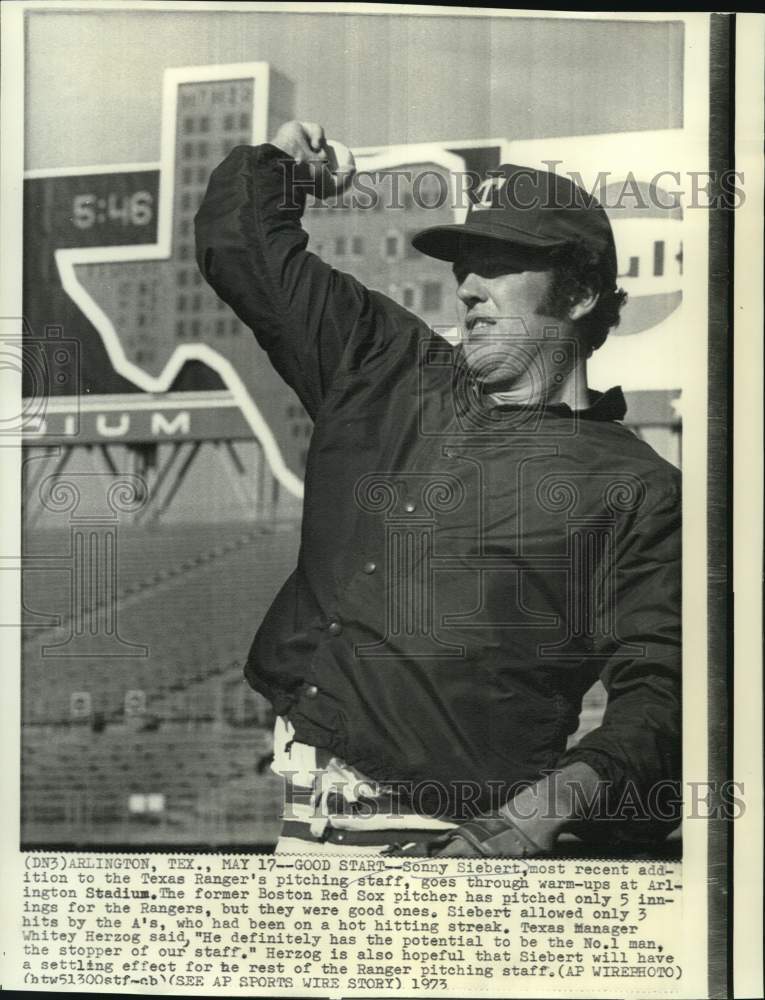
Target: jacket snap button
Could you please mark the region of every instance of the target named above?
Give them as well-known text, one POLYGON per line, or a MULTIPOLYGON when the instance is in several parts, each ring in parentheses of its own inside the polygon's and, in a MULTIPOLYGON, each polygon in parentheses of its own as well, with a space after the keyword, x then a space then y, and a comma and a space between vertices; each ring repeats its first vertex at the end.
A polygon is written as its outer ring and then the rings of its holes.
POLYGON ((342 624, 339 621, 335 620, 330 623, 328 631, 335 636, 342 634, 343 630, 342 624))
POLYGON ((416 509, 416 505, 410 501, 406 503, 404 508, 407 513, 413 513, 416 509))
POLYGON ((364 564, 363 571, 367 574, 371 574, 375 572, 377 567, 376 568, 376 563, 372 561, 369 561, 364 564))
POLYGON ((305 690, 306 697, 311 698, 315 698, 318 694, 318 687, 315 685, 308 685, 305 690))

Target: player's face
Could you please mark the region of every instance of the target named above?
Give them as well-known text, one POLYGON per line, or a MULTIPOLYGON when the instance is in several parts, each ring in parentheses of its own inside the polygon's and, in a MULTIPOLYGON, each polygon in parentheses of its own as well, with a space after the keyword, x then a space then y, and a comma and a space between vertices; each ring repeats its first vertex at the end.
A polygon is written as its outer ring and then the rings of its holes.
POLYGON ((509 393, 514 401, 528 404, 545 400, 554 401, 561 383, 570 370, 570 365, 561 362, 561 341, 570 337, 571 323, 549 314, 546 304, 553 274, 543 263, 515 250, 502 242, 489 239, 465 241, 453 268, 457 284, 457 309, 464 353, 468 366, 487 389, 509 393))

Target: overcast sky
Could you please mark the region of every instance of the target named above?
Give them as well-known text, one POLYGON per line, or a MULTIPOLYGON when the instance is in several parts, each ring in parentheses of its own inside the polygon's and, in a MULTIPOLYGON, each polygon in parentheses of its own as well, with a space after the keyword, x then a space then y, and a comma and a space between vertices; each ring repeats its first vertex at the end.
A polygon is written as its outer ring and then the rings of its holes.
POLYGON ((339 14, 266 13, 257 11, 131 12, 102 10, 97 12, 33 11, 28 15, 26 168, 146 161, 158 159, 162 70, 169 66, 264 60, 295 82, 295 116, 323 122, 329 134, 353 146, 422 141, 495 137, 524 138, 682 126, 682 76, 683 26, 677 23, 617 22, 570 19, 339 14))

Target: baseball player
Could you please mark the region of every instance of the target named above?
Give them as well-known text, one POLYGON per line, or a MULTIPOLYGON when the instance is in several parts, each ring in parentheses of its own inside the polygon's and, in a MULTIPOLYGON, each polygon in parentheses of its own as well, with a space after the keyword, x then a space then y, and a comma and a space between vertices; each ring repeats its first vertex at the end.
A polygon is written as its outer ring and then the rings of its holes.
POLYGON ((307 194, 333 197, 352 180, 352 156, 335 158, 317 124, 289 121, 267 145, 236 148, 214 172, 196 220, 198 262, 205 279, 248 326, 315 422, 306 471, 302 541, 298 564, 257 631, 245 670, 249 683, 271 701, 278 716, 276 766, 288 778, 281 851, 413 851, 451 855, 529 856, 551 851, 561 831, 572 830, 601 844, 656 844, 678 822, 680 765, 680 480, 678 472, 622 425, 626 403, 618 386, 601 393, 587 386, 587 359, 617 323, 625 294, 618 289, 614 240, 607 215, 597 201, 561 175, 505 164, 481 186, 463 224, 430 227, 413 238, 415 249, 452 265, 461 342, 454 347, 397 302, 330 267, 310 251, 301 218, 307 194), (609 697, 601 725, 567 751, 567 739, 577 728, 583 695, 599 677, 609 697))

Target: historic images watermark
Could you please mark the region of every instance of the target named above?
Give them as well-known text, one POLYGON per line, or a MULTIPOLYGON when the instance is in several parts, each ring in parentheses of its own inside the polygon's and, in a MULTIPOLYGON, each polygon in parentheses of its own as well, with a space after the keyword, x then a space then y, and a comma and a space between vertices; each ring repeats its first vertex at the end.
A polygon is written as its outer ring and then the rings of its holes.
MULTIPOLYGON (((582 207, 581 198, 593 197, 608 211, 671 211, 679 209, 736 210, 746 203, 744 171, 693 171, 665 168, 646 178, 629 171, 625 175, 600 170, 593 180, 585 178, 580 171, 558 171, 561 160, 542 160, 543 165, 552 174, 558 173, 572 182, 568 201, 553 184, 539 184, 532 171, 521 168, 508 180, 502 171, 489 170, 486 175, 471 170, 446 172, 428 166, 411 169, 399 167, 381 170, 359 170, 353 174, 342 192, 328 193, 313 204, 316 209, 350 209, 366 211, 449 208, 456 213, 471 208, 509 206, 516 210, 561 209, 582 207), (527 186, 530 180, 534 182, 530 194, 527 186)), ((302 195, 315 195, 315 181, 303 165, 291 159, 282 161, 284 179, 281 209, 298 209, 302 195)))
MULTIPOLYGON (((535 782, 523 782, 509 787, 506 782, 432 779, 391 781, 379 786, 365 779, 336 781, 321 770, 309 772, 319 790, 314 803, 317 810, 329 809, 333 817, 400 820, 403 828, 413 815, 432 816, 439 815, 433 804, 442 803, 452 820, 463 821, 476 816, 479 800, 481 813, 502 812, 514 820, 568 820, 571 813, 558 810, 558 796, 538 793, 535 782), (491 804, 486 808, 487 793, 491 804)), ((746 813, 745 784, 737 781, 659 781, 642 790, 629 779, 618 786, 603 779, 593 788, 586 788, 577 780, 565 779, 566 788, 576 801, 578 823, 675 823, 681 818, 689 820, 727 820, 739 818, 746 813)), ((295 809, 298 799, 292 792, 297 786, 302 790, 305 777, 297 771, 279 770, 285 781, 284 819, 302 819, 305 815, 295 809)), ((553 786, 561 780, 559 770, 547 769, 542 774, 553 786)))

